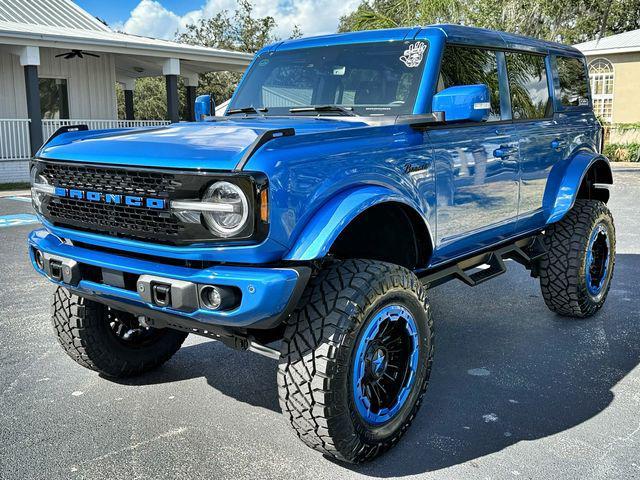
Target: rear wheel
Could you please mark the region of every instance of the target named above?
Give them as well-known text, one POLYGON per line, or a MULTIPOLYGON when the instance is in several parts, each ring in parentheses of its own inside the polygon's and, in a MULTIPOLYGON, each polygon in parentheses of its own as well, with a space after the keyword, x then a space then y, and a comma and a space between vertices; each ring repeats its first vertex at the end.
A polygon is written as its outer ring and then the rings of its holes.
POLYGON ((339 460, 358 462, 372 459, 395 445, 411 423, 420 405, 430 373, 433 351, 433 327, 425 288, 411 272, 399 266, 368 260, 349 260, 329 266, 311 281, 296 312, 290 318, 282 348, 278 377, 281 407, 299 437, 309 446, 339 460))
POLYGON ((547 306, 553 311, 561 315, 580 318, 591 316, 599 310, 605 302, 610 286, 615 263, 615 230, 612 216, 606 205, 602 201, 578 199, 570 212, 559 222, 549 226, 543 237, 548 254, 540 263, 540 281, 542 293, 547 306))
POLYGON ((134 315, 109 308, 104 305, 72 294, 60 286, 54 294, 52 321, 59 342, 67 354, 80 365, 99 372, 108 377, 126 377, 141 374, 155 368, 170 359, 182 344, 188 334, 170 329, 156 329, 142 325, 134 315))

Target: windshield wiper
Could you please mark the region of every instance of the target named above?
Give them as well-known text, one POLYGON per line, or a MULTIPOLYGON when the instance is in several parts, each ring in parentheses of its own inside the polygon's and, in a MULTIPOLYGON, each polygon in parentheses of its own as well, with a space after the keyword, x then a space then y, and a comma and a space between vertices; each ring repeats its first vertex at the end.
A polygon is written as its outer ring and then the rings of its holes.
POLYGON ((337 105, 316 105, 318 106, 298 107, 289 109, 289 113, 315 112, 339 112, 345 115, 350 116, 357 116, 352 110, 351 108, 347 108, 337 105))
POLYGON ((231 115, 240 113, 247 114, 253 113, 258 114, 262 114, 268 111, 269 110, 265 107, 261 107, 257 109, 252 106, 248 106, 250 107, 246 107, 231 109, 227 111, 227 115, 231 115))

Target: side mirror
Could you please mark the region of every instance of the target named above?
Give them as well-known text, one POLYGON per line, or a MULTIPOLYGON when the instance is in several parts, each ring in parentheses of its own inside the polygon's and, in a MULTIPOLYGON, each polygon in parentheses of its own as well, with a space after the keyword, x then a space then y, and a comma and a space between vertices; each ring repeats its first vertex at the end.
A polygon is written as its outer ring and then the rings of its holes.
POLYGON ((444 112, 444 118, 446 122, 465 121, 471 121, 478 122, 486 120, 490 113, 491 108, 490 101, 490 94, 488 86, 483 84, 469 85, 455 86, 447 88, 434 95, 432 102, 432 112, 444 112))
POLYGON ((196 98, 194 106, 195 118, 198 122, 204 121, 205 117, 215 114, 215 103, 214 99, 212 95, 201 95, 196 98))

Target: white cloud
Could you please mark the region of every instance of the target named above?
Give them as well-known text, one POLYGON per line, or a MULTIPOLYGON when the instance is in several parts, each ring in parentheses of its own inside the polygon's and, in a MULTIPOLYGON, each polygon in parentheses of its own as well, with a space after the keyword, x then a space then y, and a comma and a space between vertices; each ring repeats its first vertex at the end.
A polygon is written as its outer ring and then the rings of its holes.
MULTIPOLYGON (((261 17, 269 15, 275 18, 277 25, 276 35, 282 38, 288 38, 295 24, 299 26, 305 36, 332 33, 336 31, 340 17, 352 11, 361 2, 357 0, 293 0, 285 3, 272 0, 253 0, 255 16, 261 17)), ((202 18, 209 18, 223 10, 234 11, 237 7, 237 2, 233 0, 208 0, 198 9, 188 12, 184 15, 180 16, 165 8, 160 1, 152 0, 141 0, 139 4, 131 11, 130 16, 125 22, 113 25, 114 28, 133 34, 168 39, 173 39, 176 32, 183 32, 187 25, 195 22, 202 18)))
POLYGON ((130 16, 122 26, 122 30, 128 33, 150 37, 170 39, 174 37, 176 32, 182 28, 181 19, 179 16, 163 7, 159 2, 152 0, 141 0, 139 4, 130 12, 130 16))

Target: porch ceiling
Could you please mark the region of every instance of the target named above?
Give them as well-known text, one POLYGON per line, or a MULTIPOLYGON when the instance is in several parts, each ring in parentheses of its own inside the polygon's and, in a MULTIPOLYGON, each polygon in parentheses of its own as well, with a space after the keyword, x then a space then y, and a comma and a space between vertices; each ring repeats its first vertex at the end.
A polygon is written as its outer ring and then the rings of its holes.
MULTIPOLYGON (((137 55, 114 54, 116 73, 118 77, 138 78, 162 75, 163 59, 157 57, 137 55)), ((230 68, 229 63, 222 61, 214 61, 200 62, 192 60, 181 60, 180 65, 181 75, 186 76, 190 74, 195 74, 216 71, 220 71, 237 70, 234 68, 230 68)), ((245 66, 243 66, 236 71, 244 71, 245 66)), ((83 49, 87 52, 92 50, 83 49)))
POLYGON ((128 76, 138 77, 161 74, 161 59, 174 58, 180 59, 184 70, 196 73, 217 70, 244 71, 254 56, 250 54, 190 45, 108 31, 94 31, 67 29, 57 27, 37 25, 29 25, 11 22, 0 22, 0 44, 19 46, 33 46, 66 49, 78 49, 94 52, 112 53, 116 55, 116 67, 128 76), (141 68, 147 72, 137 72, 136 67, 141 68))

